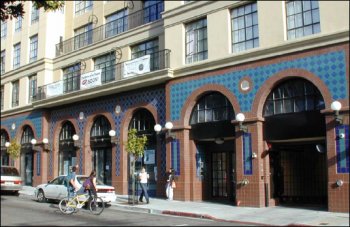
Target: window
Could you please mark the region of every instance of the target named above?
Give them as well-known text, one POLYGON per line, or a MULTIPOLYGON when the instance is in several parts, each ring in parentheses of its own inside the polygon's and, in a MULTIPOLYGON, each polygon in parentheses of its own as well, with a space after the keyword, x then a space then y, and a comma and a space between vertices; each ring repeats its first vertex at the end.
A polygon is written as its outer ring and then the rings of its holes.
POLYGON ((1 86, 1 110, 5 109, 4 108, 4 86, 1 86))
POLYGON ((131 47, 131 58, 134 59, 147 55, 150 55, 150 69, 151 71, 159 69, 159 57, 158 53, 159 49, 158 39, 154 39, 131 47))
POLYGON ((106 17, 106 35, 105 33, 106 38, 108 38, 116 35, 122 32, 127 31, 128 27, 128 16, 127 18, 128 13, 127 9, 124 9, 106 17))
POLYGON ((37 90, 37 76, 35 75, 29 77, 29 96, 28 103, 31 103, 34 99, 35 101, 37 90))
POLYGON ((1 70, 1 75, 5 73, 5 61, 6 51, 4 50, 2 51, 1 52, 1 62, 0 67, 1 65, 1 69, 0 72, 1 70))
POLYGON ((147 0, 145 1, 144 2, 144 23, 148 23, 157 20, 161 18, 161 14, 160 13, 164 11, 164 4, 163 0, 147 0))
POLYGON ((21 139, 21 145, 23 145, 32 146, 31 141, 34 137, 34 134, 32 128, 29 126, 28 125, 24 126, 24 127, 21 139))
POLYGON ((13 82, 12 83, 12 107, 15 107, 19 105, 19 82, 18 80, 13 82))
POLYGON ((80 86, 80 64, 77 64, 63 69, 63 73, 64 93, 79 90, 80 86))
POLYGON ((109 131, 111 130, 111 126, 109 122, 106 118, 107 117, 102 116, 98 116, 94 121, 94 123, 91 129, 91 133, 90 135, 91 137, 108 138, 109 136, 109 131))
POLYGON ((311 83, 305 80, 301 79, 293 79, 282 83, 270 93, 266 101, 264 108, 264 117, 269 116, 280 114, 300 112, 306 111, 319 110, 324 109, 325 107, 324 101, 318 89, 311 83))
POLYGON ((16 17, 15 26, 15 32, 21 31, 22 25, 22 19, 23 19, 20 15, 17 19, 16 17))
POLYGON ((37 60, 38 46, 38 35, 37 35, 30 37, 30 51, 29 62, 32 62, 37 60))
POLYGON ((313 34, 320 33, 320 21, 319 8, 318 1, 288 1, 286 4, 287 26, 287 35, 288 39, 293 39, 313 34))
POLYGON ((35 8, 37 7, 34 6, 34 4, 32 4, 31 13, 31 24, 33 24, 39 21, 39 10, 35 8))
POLYGON ((20 60, 21 44, 19 43, 14 45, 13 61, 13 69, 15 69, 19 67, 20 65, 20 60))
POLYGON ((73 32, 75 33, 74 40, 74 49, 78 49, 88 45, 92 43, 92 23, 77 29, 73 32))
POLYGON ((102 69, 101 79, 102 83, 104 83, 115 80, 115 54, 113 51, 113 53, 102 56, 99 57, 94 60, 95 64, 95 69, 102 69))
POLYGON ((207 19, 205 18, 191 23, 186 25, 186 63, 191 63, 207 59, 208 57, 207 36, 207 19))
POLYGON ((225 96, 218 92, 214 92, 203 96, 199 100, 192 111, 190 123, 191 125, 199 123, 212 122, 217 121, 232 120, 234 117, 234 113, 233 108, 231 104, 225 96))
POLYGON ((139 110, 133 114, 133 117, 129 125, 129 129, 133 128, 136 129, 137 129, 138 133, 141 134, 153 133, 153 128, 155 124, 155 121, 153 116, 148 110, 144 109, 141 109, 139 110))
POLYGON ((257 2, 250 4, 235 8, 231 11, 231 18, 232 40, 232 52, 238 52, 254 48, 259 46, 258 22, 257 8, 257 2))
POLYGON ((92 10, 93 5, 93 1, 75 1, 75 15, 79 15, 91 10, 92 10))
POLYGON ((6 38, 7 34, 7 21, 1 21, 1 39, 6 38))

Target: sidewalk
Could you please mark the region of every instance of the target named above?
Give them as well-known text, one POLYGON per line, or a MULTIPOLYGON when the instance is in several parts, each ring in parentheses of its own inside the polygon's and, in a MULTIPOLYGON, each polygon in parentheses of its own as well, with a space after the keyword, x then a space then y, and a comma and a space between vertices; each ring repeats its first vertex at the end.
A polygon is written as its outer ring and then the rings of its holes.
MULTIPOLYGON (((129 204, 127 195, 118 195, 116 201, 110 204, 113 206, 129 210, 149 213, 175 215, 224 221, 246 224, 257 225, 292 226, 349 226, 349 213, 338 213, 323 211, 308 209, 283 207, 279 206, 275 207, 266 207, 260 208, 242 207, 206 202, 199 202, 169 201, 158 198, 150 198, 150 204, 140 203, 135 205, 129 204)), ((24 196, 26 195, 34 198, 34 188, 30 187, 24 186, 22 191, 20 191, 20 196, 24 196)))

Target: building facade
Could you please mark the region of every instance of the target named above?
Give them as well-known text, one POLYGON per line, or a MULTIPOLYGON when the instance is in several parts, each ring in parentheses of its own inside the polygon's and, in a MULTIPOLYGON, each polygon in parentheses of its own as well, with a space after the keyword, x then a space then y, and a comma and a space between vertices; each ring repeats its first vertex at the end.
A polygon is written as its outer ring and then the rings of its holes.
POLYGON ((115 186, 117 194, 128 194, 130 187, 130 159, 125 146, 128 130, 134 128, 148 137, 145 154, 136 161, 137 167, 145 166, 150 175, 150 196, 165 197, 165 176, 168 168, 175 168, 177 185, 173 199, 189 201, 212 201, 240 206, 260 207, 285 205, 314 206, 337 212, 349 212, 349 2, 335 1, 143 1, 67 1, 63 10, 49 13, 34 10, 29 1, 25 3, 26 15, 21 19, 1 22, 1 143, 2 165, 13 165, 19 168, 25 184, 34 186, 68 172, 71 166, 78 164, 80 174, 88 174, 94 168, 101 182, 115 186), (16 160, 8 156, 5 144, 13 139, 21 144, 21 155, 16 160))

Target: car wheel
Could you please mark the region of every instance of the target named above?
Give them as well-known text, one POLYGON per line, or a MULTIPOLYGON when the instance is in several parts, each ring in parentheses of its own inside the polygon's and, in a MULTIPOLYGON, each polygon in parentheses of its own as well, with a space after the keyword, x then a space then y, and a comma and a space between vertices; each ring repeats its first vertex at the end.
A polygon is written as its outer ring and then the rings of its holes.
POLYGON ((44 193, 43 190, 39 190, 37 197, 38 202, 42 202, 40 203, 45 202, 46 202, 46 198, 44 193))

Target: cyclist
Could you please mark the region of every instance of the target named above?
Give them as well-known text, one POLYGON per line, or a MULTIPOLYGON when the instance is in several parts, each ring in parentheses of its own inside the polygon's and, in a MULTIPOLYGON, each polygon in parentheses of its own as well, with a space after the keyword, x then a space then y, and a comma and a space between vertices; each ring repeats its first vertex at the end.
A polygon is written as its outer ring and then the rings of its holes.
POLYGON ((75 181, 77 181, 76 176, 76 174, 77 166, 73 166, 72 168, 72 172, 67 176, 69 183, 67 188, 68 192, 68 198, 70 198, 74 197, 74 191, 77 191, 79 186, 79 184, 75 181))
POLYGON ((96 171, 94 170, 93 169, 89 176, 84 182, 83 184, 84 190, 84 191, 88 191, 90 196, 95 195, 93 196, 97 197, 97 193, 96 180, 96 171))

